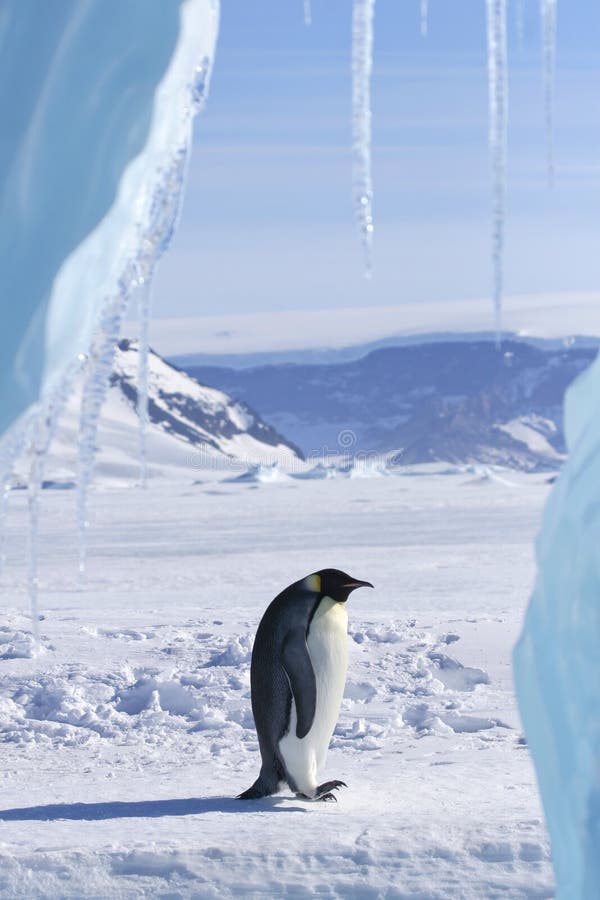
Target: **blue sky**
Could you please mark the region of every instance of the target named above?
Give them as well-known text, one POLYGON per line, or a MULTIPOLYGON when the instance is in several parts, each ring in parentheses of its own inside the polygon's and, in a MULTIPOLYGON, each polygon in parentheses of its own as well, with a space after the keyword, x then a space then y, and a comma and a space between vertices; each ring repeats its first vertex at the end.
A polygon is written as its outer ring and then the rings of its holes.
MULTIPOLYGON (((156 317, 311 308, 381 305, 490 296, 491 275, 489 258, 490 184, 487 150, 487 99, 484 0, 430 0, 429 37, 419 35, 419 0, 377 0, 373 81, 373 162, 375 234, 373 280, 363 280, 361 252, 352 211, 350 107, 351 0, 312 0, 313 25, 303 26, 303 0, 222 0, 221 28, 209 103, 197 124, 187 193, 179 232, 159 272, 155 289, 156 317)), ((522 0, 525 26, 523 45, 517 43, 515 24, 518 0, 509 0, 510 113, 506 278, 507 294, 597 289, 600 282, 600 9, 589 0, 559 0, 558 63, 556 90, 556 187, 550 192, 546 186, 538 0, 522 0)))

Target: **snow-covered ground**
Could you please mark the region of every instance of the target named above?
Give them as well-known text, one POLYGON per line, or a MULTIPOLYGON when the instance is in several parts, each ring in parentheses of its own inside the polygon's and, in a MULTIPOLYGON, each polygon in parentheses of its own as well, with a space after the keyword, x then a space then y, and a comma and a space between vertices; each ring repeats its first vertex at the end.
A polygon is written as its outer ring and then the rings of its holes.
POLYGON ((2 594, 5 611, 0 629, 0 736, 3 756, 0 819, 0 897, 188 898, 232 896, 482 898, 552 897, 553 883, 548 846, 532 765, 521 732, 513 694, 510 656, 533 579, 533 539, 548 486, 544 477, 513 474, 502 479, 465 473, 449 475, 219 483, 215 472, 200 482, 155 480, 148 490, 106 488, 92 493, 88 582, 83 590, 77 583, 73 491, 44 491, 41 521, 40 598, 44 652, 33 657, 26 610, 26 497, 18 490, 11 495, 2 594), (351 651, 346 695, 324 775, 348 782, 337 804, 303 802, 288 794, 249 804, 234 799, 257 775, 259 759, 249 700, 249 664, 254 630, 267 603, 286 584, 327 565, 373 581, 377 590, 356 593, 349 601, 351 651))

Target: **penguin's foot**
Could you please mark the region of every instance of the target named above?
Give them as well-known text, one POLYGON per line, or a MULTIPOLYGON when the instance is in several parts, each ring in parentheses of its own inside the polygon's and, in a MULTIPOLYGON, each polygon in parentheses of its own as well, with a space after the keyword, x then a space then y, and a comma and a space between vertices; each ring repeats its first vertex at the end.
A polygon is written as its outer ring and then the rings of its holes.
POLYGON ((264 797, 269 796, 276 792, 276 789, 271 791, 270 787, 263 783, 260 778, 259 778, 251 787, 236 797, 236 799, 247 800, 260 799, 264 797))
POLYGON ((254 786, 239 795, 237 795, 235 799, 248 800, 255 799, 259 799, 269 795, 259 790, 257 790, 254 786))
POLYGON ((314 799, 316 800, 329 801, 333 801, 337 802, 337 798, 331 791, 337 790, 341 787, 347 787, 346 783, 340 780, 333 780, 323 783, 317 787, 314 799))

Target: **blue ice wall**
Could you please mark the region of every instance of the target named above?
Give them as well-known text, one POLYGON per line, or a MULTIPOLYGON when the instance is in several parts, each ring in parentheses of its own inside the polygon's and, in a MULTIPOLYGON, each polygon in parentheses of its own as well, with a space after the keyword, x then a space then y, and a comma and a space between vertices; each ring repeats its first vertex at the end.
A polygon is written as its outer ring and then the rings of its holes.
POLYGON ((88 348, 92 320, 85 295, 69 313, 68 327, 60 332, 61 347, 49 347, 46 326, 48 306, 55 277, 67 255, 96 227, 113 203, 123 171, 144 146, 151 122, 155 91, 168 66, 178 40, 182 0, 4 0, 0 7, 0 376, 0 435, 39 395, 43 380, 61 374, 48 369, 48 360, 54 360, 53 366, 64 366, 88 348))
POLYGON ((568 389, 565 406, 565 426, 570 457, 549 498, 536 548, 538 569, 537 581, 519 641, 513 654, 517 694, 529 746, 534 760, 551 839, 558 897, 567 900, 593 900, 600 897, 600 358, 568 389))

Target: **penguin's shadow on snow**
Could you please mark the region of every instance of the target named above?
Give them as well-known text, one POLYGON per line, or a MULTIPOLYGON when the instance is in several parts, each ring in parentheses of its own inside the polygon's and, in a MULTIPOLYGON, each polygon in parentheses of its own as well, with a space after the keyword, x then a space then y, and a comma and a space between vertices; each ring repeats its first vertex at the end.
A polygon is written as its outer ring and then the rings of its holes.
POLYGON ((178 816, 199 815, 209 813, 230 813, 243 814, 265 812, 307 812, 303 806, 292 805, 283 798, 267 798, 257 801, 244 801, 222 796, 221 797, 132 801, 117 801, 93 803, 56 804, 0 810, 0 821, 45 821, 72 820, 95 821, 126 818, 154 818, 178 816))

